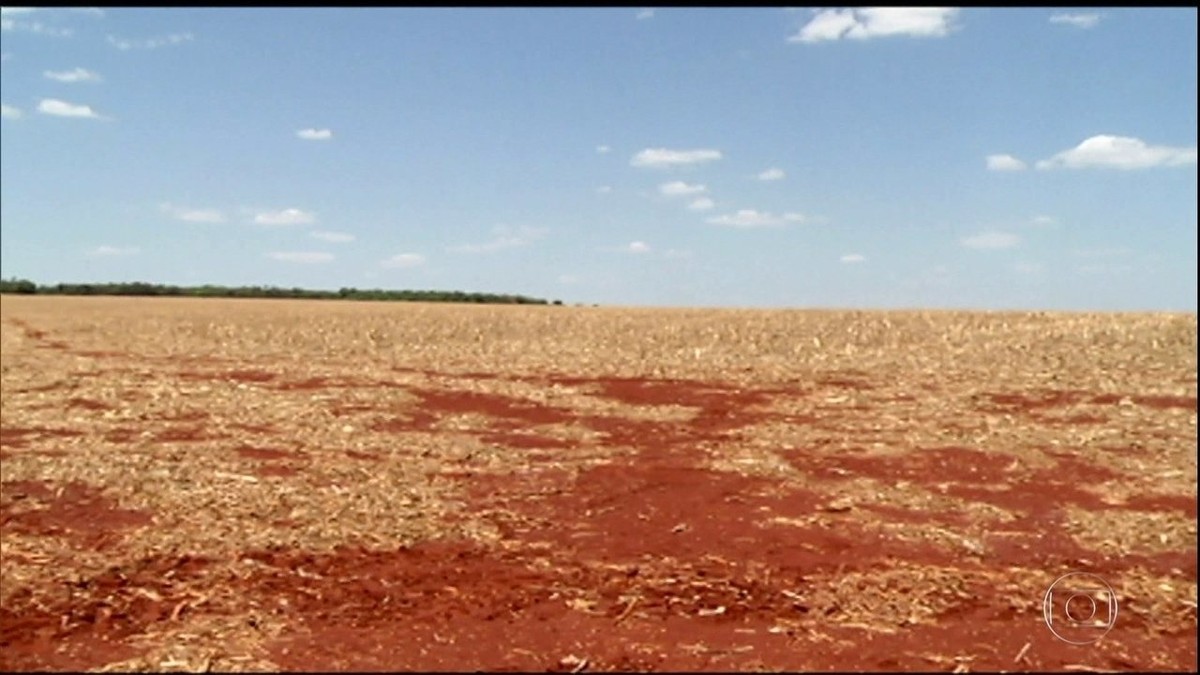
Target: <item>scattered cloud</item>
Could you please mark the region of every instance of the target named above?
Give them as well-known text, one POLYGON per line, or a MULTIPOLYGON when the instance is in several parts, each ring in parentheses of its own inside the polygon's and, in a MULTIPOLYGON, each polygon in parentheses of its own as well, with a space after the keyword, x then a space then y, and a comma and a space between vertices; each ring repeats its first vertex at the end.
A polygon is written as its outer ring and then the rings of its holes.
POLYGON ((104 13, 102 9, 94 7, 72 7, 68 8, 60 7, 48 7, 44 8, 28 7, 0 7, 0 17, 8 16, 27 15, 37 12, 46 12, 65 11, 70 12, 83 13, 95 16, 103 16, 104 13))
POLYGON ((627 250, 631 253, 638 254, 642 254, 650 252, 651 248, 649 245, 641 241, 633 241, 627 246, 627 250))
POLYGON ((4 119, 20 119, 23 115, 22 110, 7 104, 0 104, 0 116, 4 119))
POLYGON ((1036 215, 1031 220, 1031 224, 1039 226, 1050 226, 1058 224, 1058 220, 1052 216, 1044 215, 1036 215))
POLYGON ((652 8, 642 8, 637 12, 636 17, 637 20, 647 20, 653 18, 655 14, 655 10, 652 8))
POLYGON ((864 262, 866 259, 863 255, 855 253, 850 253, 852 254, 847 254, 840 257, 840 262, 847 264, 852 264, 864 262))
POLYGON ((674 181, 672 182, 664 183, 659 186, 659 191, 662 195, 670 197, 693 195, 702 193, 706 190, 706 186, 701 184, 690 185, 682 181, 674 181))
POLYGON ((795 35, 788 38, 788 42, 812 43, 837 40, 844 38, 862 40, 880 37, 900 36, 915 37, 944 37, 955 28, 951 23, 960 10, 956 8, 924 8, 871 7, 815 10, 815 16, 795 35))
POLYGON ((134 40, 118 38, 112 35, 106 36, 109 43, 120 51, 139 50, 149 50, 167 46, 173 46, 192 41, 195 37, 190 33, 176 33, 139 40, 134 40))
POLYGON ((347 243, 355 241, 356 237, 352 234, 340 232, 328 231, 314 231, 309 234, 314 238, 333 243, 347 243))
POLYGON ((980 249, 1003 249, 1015 247, 1019 244, 1020 238, 1014 234, 996 231, 989 231, 972 236, 963 238, 960 243, 967 248, 980 249))
POLYGON ((757 176, 758 180, 765 181, 774 181, 783 179, 786 175, 784 171, 778 168, 770 168, 761 172, 757 176))
MULTIPOLYGON (((48 25, 38 21, 23 21, 12 18, 12 11, 0 17, 0 31, 25 32, 52 37, 71 37, 75 31, 69 28, 60 28, 48 25)), ((34 8, 4 8, 8 9, 32 9, 34 8)))
POLYGON ((995 171, 1020 171, 1027 168, 1026 163, 1017 158, 1007 154, 995 154, 986 156, 987 169, 995 171))
POLYGON ((1102 17, 1099 13, 1060 13, 1052 15, 1049 19, 1050 23, 1064 24, 1083 29, 1089 29, 1094 27, 1098 24, 1102 17))
POLYGON ((288 208, 278 211, 268 211, 258 213, 253 219, 256 224, 271 226, 285 226, 294 225, 311 224, 315 222, 316 218, 313 213, 294 208, 288 208))
POLYGON ((608 154, 611 150, 610 146, 606 145, 598 145, 595 149, 596 153, 601 154, 608 154))
POLYGON ((90 106, 73 104, 57 99, 42 99, 38 106, 38 111, 44 114, 62 117, 97 119, 103 119, 103 117, 94 111, 90 106))
POLYGON ((676 150, 661 148, 647 148, 636 154, 631 161, 631 166, 657 168, 692 165, 721 159, 722 155, 720 151, 712 149, 676 150))
POLYGON ((447 248, 448 252, 463 253, 487 253, 524 246, 543 237, 548 232, 547 228, 526 226, 515 227, 500 225, 493 228, 494 238, 484 243, 459 245, 447 248))
POLYGON ((66 71, 44 71, 43 76, 49 79, 65 83, 77 83, 86 82, 97 83, 102 81, 101 76, 97 73, 88 70, 81 67, 77 67, 72 70, 66 71))
POLYGON ((687 208, 691 210, 698 211, 710 210, 715 207, 715 201, 708 197, 701 197, 692 201, 687 208))
POLYGON ((107 245, 102 245, 86 253, 90 257, 111 257, 137 255, 141 250, 136 247, 122 247, 107 245))
POLYGON ((222 212, 216 209, 199 209, 175 206, 169 203, 162 203, 159 208, 174 218, 182 221, 196 223, 220 223, 226 221, 222 212))
POLYGON ((613 187, 605 185, 604 186, 600 186, 596 188, 596 192, 600 194, 607 194, 613 192, 613 187))
POLYGON ((769 227, 781 226, 788 223, 800 223, 806 221, 806 217, 798 213, 788 213, 778 216, 770 213, 757 211, 753 209, 742 209, 733 214, 729 214, 708 218, 707 222, 714 224, 742 228, 769 227))
POLYGON ((383 267, 392 268, 410 268, 422 265, 426 261, 425 256, 415 253, 400 253, 392 256, 385 260, 381 263, 383 267))
POLYGON ((579 280, 577 276, 568 274, 558 275, 557 279, 558 283, 567 285, 574 284, 578 283, 579 280))
POLYGON ((330 262, 334 259, 334 255, 327 252, 272 252, 266 254, 266 256, 277 261, 308 264, 318 264, 330 262))
POLYGON ((690 259, 693 255, 692 251, 687 249, 668 249, 663 253, 663 257, 667 259, 690 259))
POLYGON ((332 139, 333 135, 332 131, 329 129, 321 129, 309 128, 297 131, 296 134, 300 139, 309 140, 318 140, 322 141, 332 139))
POLYGON ((1129 170, 1166 166, 1194 165, 1197 161, 1197 150, 1196 146, 1186 147, 1152 146, 1137 138, 1108 135, 1096 135, 1085 140, 1074 148, 1061 152, 1051 158, 1037 162, 1037 169, 1069 168, 1074 169, 1097 168, 1109 168, 1129 170))

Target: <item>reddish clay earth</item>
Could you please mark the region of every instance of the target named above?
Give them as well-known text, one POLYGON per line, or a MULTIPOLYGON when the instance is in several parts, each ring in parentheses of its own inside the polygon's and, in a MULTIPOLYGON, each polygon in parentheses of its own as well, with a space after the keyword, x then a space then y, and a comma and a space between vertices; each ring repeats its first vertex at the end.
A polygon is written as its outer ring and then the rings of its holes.
MULTIPOLYGON (((759 386, 713 380, 397 369, 308 376, 212 359, 175 364, 167 376, 180 387, 250 386, 268 402, 344 391, 315 403, 338 425, 367 430, 381 441, 375 450, 306 442, 268 422, 234 422, 231 410, 189 399, 196 409, 141 413, 142 427, 126 421, 91 430, 67 419, 99 420, 122 400, 46 385, 24 388, 25 395, 60 396, 64 422, 50 427, 24 420, 6 406, 0 433, 0 458, 39 467, 45 478, 0 481, 0 530, 9 556, 0 604, 0 669, 87 669, 124 664, 146 669, 641 671, 821 670, 948 671, 1190 670, 1197 657, 1194 458, 1190 491, 1114 495, 1104 489, 1135 478, 1121 458, 1144 457, 1128 447, 1044 445, 996 450, 977 443, 841 446, 809 435, 818 427, 865 433, 868 419, 930 395, 897 393, 878 377, 853 369, 759 386), (162 515, 126 507, 102 486, 67 479, 55 466, 70 461, 80 439, 98 438, 118 449, 143 442, 178 453, 220 452, 248 466, 243 485, 311 485, 331 462, 373 473, 399 457, 384 450, 430 437, 505 449, 509 464, 480 464, 468 455, 448 460, 426 480, 445 481, 458 506, 438 516, 442 535, 400 545, 384 545, 362 532, 333 547, 249 546, 223 553, 134 550, 162 515), (1069 645, 1046 628, 1042 598, 1050 583, 1067 572, 1095 573, 1115 589, 1120 610, 1113 628, 1092 644, 1069 645), (151 662, 155 637, 216 621, 251 636, 245 659, 222 660, 215 642, 205 659, 151 662), (111 556, 108 568, 86 567, 51 591, 35 585, 48 561, 25 551, 38 541, 86 556, 111 556), (1080 534, 1082 514, 1118 525, 1164 523, 1160 538, 1137 546, 1123 529, 1112 546, 1080 534), (508 386, 570 389, 605 404, 583 409, 504 392, 508 386), (734 471, 727 460, 766 437, 773 441, 754 470, 734 471), (824 401, 861 395, 851 404, 826 409, 824 401), (471 537, 473 525, 490 527, 494 537, 471 537), (686 414, 630 414, 683 409, 686 414)), ((1188 395, 1036 388, 979 392, 966 400, 976 413, 1015 416, 1057 438, 1063 426, 1086 433, 1127 415, 1195 421, 1195 379, 1188 395)), ((127 369, 150 360, 109 349, 78 349, 21 319, 8 319, 23 332, 22 347, 127 369)), ((261 529, 297 527, 299 520, 262 520, 261 529)))

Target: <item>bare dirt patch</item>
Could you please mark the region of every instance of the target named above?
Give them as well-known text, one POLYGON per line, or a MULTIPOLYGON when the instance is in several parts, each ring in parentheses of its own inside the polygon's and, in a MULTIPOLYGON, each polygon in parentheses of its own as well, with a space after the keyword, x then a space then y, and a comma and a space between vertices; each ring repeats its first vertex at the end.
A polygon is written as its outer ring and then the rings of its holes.
POLYGON ((81 546, 89 548, 102 548, 120 540, 124 530, 150 524, 152 520, 150 514, 118 507, 95 488, 81 483, 73 483, 57 486, 44 482, 13 481, 0 484, 0 525, 6 531, 39 536, 66 536, 81 546))

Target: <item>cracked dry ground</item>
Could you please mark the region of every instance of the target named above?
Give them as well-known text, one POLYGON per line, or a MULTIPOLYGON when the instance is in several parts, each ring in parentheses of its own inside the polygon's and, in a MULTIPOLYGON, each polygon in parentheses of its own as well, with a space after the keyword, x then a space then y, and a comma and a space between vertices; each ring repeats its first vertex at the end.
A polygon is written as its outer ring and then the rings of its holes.
POLYGON ((3 405, 0 427, 0 668, 127 670, 1014 670, 1189 670, 1196 662, 1196 324, 1194 315, 652 310, 235 300, 5 297, 0 305, 3 405), (1087 646, 1060 642, 1044 624, 1042 598, 1054 579, 1073 571, 1096 573, 1113 587, 1120 611, 1111 632, 1087 646))

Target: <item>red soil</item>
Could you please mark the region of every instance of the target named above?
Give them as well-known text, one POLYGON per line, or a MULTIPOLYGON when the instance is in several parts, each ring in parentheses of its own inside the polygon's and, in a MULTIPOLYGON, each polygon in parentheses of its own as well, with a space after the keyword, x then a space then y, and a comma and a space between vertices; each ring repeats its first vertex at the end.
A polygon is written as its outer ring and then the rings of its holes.
POLYGON ((241 445, 234 449, 240 456, 251 459, 272 461, 270 460, 277 460, 290 459, 296 456, 294 452, 290 451, 272 448, 259 448, 247 445, 241 445))
POLYGON ((96 411, 110 410, 115 408, 110 404, 99 401, 76 397, 72 397, 66 401, 67 407, 96 411))
POLYGON ((124 530, 150 524, 153 520, 148 513, 120 508, 95 488, 82 483, 74 482, 58 487, 43 481, 10 481, 0 485, 0 527, 7 531, 40 536, 64 536, 81 546, 89 548, 103 548, 120 541, 124 530))
MULTIPOLYGON (((802 390, 742 390, 730 385, 670 380, 546 378, 539 381, 582 386, 591 394, 639 406, 682 405, 696 410, 690 421, 643 421, 591 414, 496 394, 409 388, 419 399, 372 427, 389 432, 435 431, 441 417, 471 413, 491 419, 486 429, 472 431, 482 440, 552 456, 581 445, 529 433, 533 425, 578 424, 600 433, 602 444, 633 450, 575 474, 528 465, 511 474, 461 473, 466 516, 491 522, 502 536, 498 546, 447 540, 387 551, 346 545, 327 553, 292 550, 249 551, 241 555, 266 565, 219 580, 255 607, 284 619, 288 628, 267 650, 282 669, 367 670, 952 670, 959 664, 971 670, 1186 668, 1196 657, 1194 609, 1164 633, 1151 630, 1136 598, 1129 600, 1115 629, 1102 642, 1082 648, 1058 641, 1042 624, 1040 595, 1013 595, 994 575, 1014 583, 1035 572, 1090 571, 1118 582, 1122 572, 1137 569, 1196 578, 1195 548, 1159 555, 1105 555, 1077 544, 1067 533, 1066 508, 1122 509, 1196 515, 1194 496, 1138 497, 1119 507, 1106 503, 1097 485, 1121 476, 1087 461, 1087 450, 1050 452, 1052 468, 1031 468, 1002 453, 963 447, 918 448, 901 456, 835 452, 824 446, 776 451, 815 485, 801 490, 775 478, 743 476, 706 467, 719 441, 736 441, 752 424, 790 418, 766 411, 775 397, 806 395, 802 390), (872 495, 856 493, 853 507, 832 502, 847 479, 864 477, 1005 508, 1016 520, 978 523, 965 513, 933 513, 872 502, 872 495), (982 524, 984 556, 956 545, 903 537, 923 524, 965 531, 982 524), (887 633, 846 626, 865 606, 879 616, 898 617, 887 633), (931 603, 933 616, 906 616, 901 610, 917 597, 931 603), (912 528, 885 529, 883 523, 912 524, 912 528)), ((114 645, 171 616, 184 599, 164 577, 164 569, 202 574, 203 562, 148 560, 145 573, 87 580, 117 601, 40 609, 28 599, 5 599, 0 619, 0 666, 19 667, 99 665, 119 657, 90 661, 84 646, 108 636, 114 645), (60 662, 43 652, 56 642, 69 646, 60 662), (129 591, 131 576, 150 596, 129 591)), ((69 494, 32 482, 15 488, 48 508, 16 512, 4 483, 3 524, 43 534, 80 528, 86 521, 81 504, 111 520, 105 531, 147 523, 147 515, 112 516, 119 511, 82 487, 69 494)), ((1087 392, 990 395, 992 409, 1025 413, 1096 401, 1087 392)), ((290 475, 299 468, 274 462, 298 457, 289 451, 243 445, 234 449, 268 474, 290 475)), ((364 385, 314 378, 272 384, 282 390, 364 385)), ((866 390, 865 374, 845 373, 825 377, 824 386, 866 390)), ((1137 405, 1173 407, 1192 399, 1132 396, 1137 405)), ((24 443, 33 430, 5 430, 0 438, 24 443)), ((374 459, 373 455, 347 449, 349 459, 374 459)), ((341 413, 369 412, 344 403, 341 413)))
POLYGON ((83 670, 134 657, 139 651, 129 645, 128 639, 145 631, 156 623, 178 620, 189 612, 189 596, 182 595, 178 588, 180 584, 199 576, 209 563, 204 559, 184 556, 179 558, 155 557, 141 561, 135 565, 73 582, 60 592, 36 599, 26 588, 6 595, 0 611, 0 670, 83 670))

